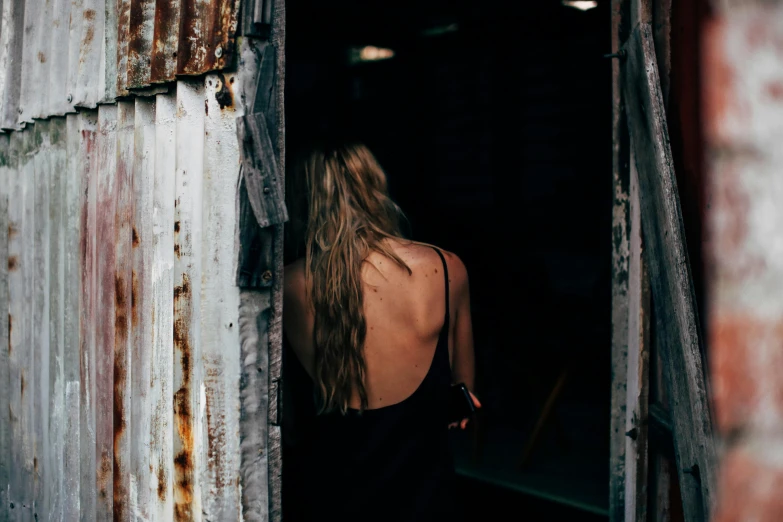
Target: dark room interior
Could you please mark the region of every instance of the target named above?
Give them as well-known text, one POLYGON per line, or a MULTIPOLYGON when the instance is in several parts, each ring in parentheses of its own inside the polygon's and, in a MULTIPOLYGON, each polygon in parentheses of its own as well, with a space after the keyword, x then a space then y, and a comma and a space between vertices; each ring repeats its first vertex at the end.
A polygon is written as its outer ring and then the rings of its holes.
MULTIPOLYGON (((469 271, 477 367, 476 393, 485 407, 474 428, 453 435, 455 460, 465 494, 459 496, 466 514, 480 520, 504 520, 512 512, 518 520, 605 520, 608 512, 610 371, 611 195, 611 63, 603 57, 610 47, 609 2, 599 1, 593 9, 580 10, 557 0, 534 2, 401 1, 395 2, 288 0, 286 38, 286 134, 289 165, 298 145, 317 135, 341 134, 362 140, 371 148, 386 171, 392 196, 407 216, 409 238, 437 245, 459 255, 469 271)), ((285 488, 296 468, 295 437, 284 431, 284 507, 289 516, 295 508, 285 488)), ((287 410, 296 406, 297 367, 286 357, 287 410)))

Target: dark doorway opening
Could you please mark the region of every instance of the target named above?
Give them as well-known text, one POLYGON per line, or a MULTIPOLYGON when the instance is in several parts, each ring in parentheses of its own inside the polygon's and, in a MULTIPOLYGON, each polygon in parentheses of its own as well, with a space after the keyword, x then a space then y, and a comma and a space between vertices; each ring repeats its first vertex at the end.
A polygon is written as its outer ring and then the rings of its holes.
MULTIPOLYGON (((486 502, 506 505, 521 516, 535 503, 541 513, 569 513, 567 520, 600 520, 608 511, 610 368, 611 207, 611 65, 602 56, 610 47, 609 1, 583 12, 555 0, 540 2, 401 1, 394 2, 287 0, 286 85, 287 151, 294 152, 299 144, 316 134, 343 133, 362 139, 374 151, 388 175, 391 193, 410 219, 410 237, 453 251, 463 259, 470 273, 477 366, 477 391, 485 406, 478 430, 453 436, 456 464, 466 490, 481 493, 462 495, 466 511, 479 513, 486 502), (529 445, 537 422, 543 420, 535 444, 529 445), (552 408, 542 417, 547 402, 552 408)), ((296 373, 286 364, 287 388, 296 387, 296 373)), ((292 471, 284 454, 284 484, 292 471)), ((562 519, 539 514, 530 520, 562 519)))

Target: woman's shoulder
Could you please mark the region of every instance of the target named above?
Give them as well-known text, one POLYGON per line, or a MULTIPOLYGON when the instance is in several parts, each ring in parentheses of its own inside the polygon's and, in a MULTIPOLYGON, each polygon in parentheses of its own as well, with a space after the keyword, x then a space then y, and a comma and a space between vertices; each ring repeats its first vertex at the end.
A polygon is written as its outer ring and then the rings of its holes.
POLYGON ((432 244, 411 241, 403 244, 400 254, 403 260, 410 263, 415 270, 416 266, 441 268, 443 262, 437 252, 442 253, 448 272, 452 288, 467 283, 468 278, 466 266, 458 255, 454 253, 432 244))

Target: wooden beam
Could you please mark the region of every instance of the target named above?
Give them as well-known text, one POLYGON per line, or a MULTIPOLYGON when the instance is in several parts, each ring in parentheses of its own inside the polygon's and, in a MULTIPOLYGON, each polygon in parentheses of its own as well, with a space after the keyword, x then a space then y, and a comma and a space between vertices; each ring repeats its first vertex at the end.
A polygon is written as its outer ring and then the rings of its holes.
POLYGON ((643 23, 634 29, 626 47, 627 60, 623 72, 623 92, 627 101, 629 132, 640 184, 641 216, 655 312, 662 329, 656 332, 660 339, 671 402, 676 452, 686 520, 706 520, 709 516, 714 488, 715 449, 701 351, 701 340, 693 286, 685 243, 681 213, 669 142, 663 98, 659 79, 651 25, 643 23))

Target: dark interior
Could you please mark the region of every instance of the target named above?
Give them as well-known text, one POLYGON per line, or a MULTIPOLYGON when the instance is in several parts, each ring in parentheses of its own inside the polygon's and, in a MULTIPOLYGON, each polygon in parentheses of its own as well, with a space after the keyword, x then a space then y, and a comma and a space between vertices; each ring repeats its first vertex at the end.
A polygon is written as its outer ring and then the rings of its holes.
MULTIPOLYGON (((287 0, 286 131, 288 152, 315 135, 338 133, 361 139, 372 149, 387 172, 392 195, 409 218, 409 237, 448 249, 461 257, 470 273, 477 366, 477 393, 485 407, 476 429, 453 436, 456 464, 467 493, 461 497, 467 513, 504 513, 503 506, 532 520, 601 520, 608 511, 610 369, 611 195, 611 77, 609 60, 610 16, 607 0, 584 12, 554 0, 537 2, 406 0, 396 2, 287 0), (352 64, 351 49, 370 45, 393 50, 393 58, 352 64), (524 452, 549 397, 552 405, 534 445, 524 452), (562 393, 552 394, 559 381, 562 393)), ((284 506, 289 511, 285 486, 292 473, 290 444, 284 457, 284 506)), ((295 389, 299 378, 294 365, 285 363, 286 385, 295 389)), ((500 514, 482 520, 501 520, 500 514)))

